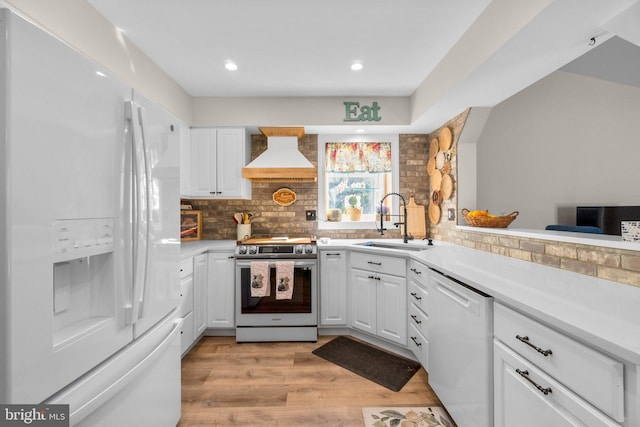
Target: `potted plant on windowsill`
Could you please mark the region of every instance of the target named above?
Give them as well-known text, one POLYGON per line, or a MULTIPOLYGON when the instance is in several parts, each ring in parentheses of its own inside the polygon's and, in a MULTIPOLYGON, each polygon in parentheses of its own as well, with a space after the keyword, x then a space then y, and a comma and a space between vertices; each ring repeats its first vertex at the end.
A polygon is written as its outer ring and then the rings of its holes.
POLYGON ((356 195, 354 194, 349 197, 349 201, 350 207, 346 208, 346 213, 349 215, 350 221, 359 221, 363 212, 357 207, 358 199, 356 195))
POLYGON ((381 219, 385 221, 390 221, 389 208, 388 206, 381 206, 383 207, 378 207, 376 210, 376 222, 379 222, 381 219))

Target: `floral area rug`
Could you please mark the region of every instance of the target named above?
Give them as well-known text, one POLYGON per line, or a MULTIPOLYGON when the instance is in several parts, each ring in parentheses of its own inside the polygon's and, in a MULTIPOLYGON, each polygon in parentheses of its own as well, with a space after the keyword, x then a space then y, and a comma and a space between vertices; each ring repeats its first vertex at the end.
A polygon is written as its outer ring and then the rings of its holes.
POLYGON ((367 407, 362 409, 364 418, 365 427, 457 427, 451 419, 442 407, 367 407))

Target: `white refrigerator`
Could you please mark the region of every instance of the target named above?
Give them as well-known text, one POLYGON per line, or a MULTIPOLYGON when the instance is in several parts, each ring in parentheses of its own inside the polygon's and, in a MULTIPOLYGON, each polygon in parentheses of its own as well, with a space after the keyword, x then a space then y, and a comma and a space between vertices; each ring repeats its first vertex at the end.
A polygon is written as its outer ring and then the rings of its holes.
POLYGON ((103 426, 175 426, 180 416, 180 321, 176 316, 179 297, 179 131, 177 119, 72 48, 7 9, 0 9, 0 302, 0 404, 70 404, 70 425, 103 426))

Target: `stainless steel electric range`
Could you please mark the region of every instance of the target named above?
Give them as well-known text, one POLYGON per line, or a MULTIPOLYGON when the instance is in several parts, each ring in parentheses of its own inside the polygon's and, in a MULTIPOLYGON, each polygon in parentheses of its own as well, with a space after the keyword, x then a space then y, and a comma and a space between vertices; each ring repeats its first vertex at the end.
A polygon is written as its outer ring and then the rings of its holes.
POLYGON ((236 263, 236 342, 293 341, 317 341, 318 306, 317 247, 310 238, 296 238, 274 237, 272 238, 250 238, 239 243, 235 251, 236 263), (284 285, 291 287, 290 295, 283 298, 280 291, 284 285), (268 291, 255 292, 259 281, 264 281, 268 291), (287 283, 283 284, 283 271, 288 271, 287 283))

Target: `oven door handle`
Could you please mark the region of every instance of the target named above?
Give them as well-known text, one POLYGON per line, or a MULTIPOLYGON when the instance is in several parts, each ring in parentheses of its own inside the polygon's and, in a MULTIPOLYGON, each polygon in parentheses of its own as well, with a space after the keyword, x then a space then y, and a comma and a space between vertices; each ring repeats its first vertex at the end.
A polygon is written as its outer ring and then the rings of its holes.
MULTIPOLYGON (((294 268, 314 267, 316 264, 315 260, 312 261, 308 260, 294 260, 294 268)), ((236 266, 242 268, 250 268, 252 261, 248 260, 236 260, 236 266)), ((262 262, 269 262, 269 268, 276 268, 276 262, 290 261, 283 259, 278 261, 270 260, 269 261, 260 259, 256 259, 255 261, 262 262)))

